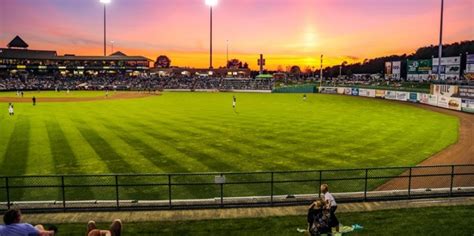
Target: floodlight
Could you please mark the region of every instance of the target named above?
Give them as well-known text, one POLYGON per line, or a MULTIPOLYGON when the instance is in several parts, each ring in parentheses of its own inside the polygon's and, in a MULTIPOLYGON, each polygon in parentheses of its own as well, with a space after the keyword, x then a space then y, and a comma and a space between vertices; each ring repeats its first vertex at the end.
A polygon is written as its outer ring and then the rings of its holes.
POLYGON ((205 0, 205 4, 211 7, 216 6, 218 2, 218 0, 205 0))

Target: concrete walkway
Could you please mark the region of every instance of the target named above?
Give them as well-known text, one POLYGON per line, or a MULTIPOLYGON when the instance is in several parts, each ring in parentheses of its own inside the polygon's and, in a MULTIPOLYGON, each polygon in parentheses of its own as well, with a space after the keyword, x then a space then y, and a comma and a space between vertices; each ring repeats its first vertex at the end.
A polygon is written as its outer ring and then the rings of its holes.
MULTIPOLYGON (((307 206, 275 207, 253 208, 218 209, 198 210, 143 211, 129 212, 92 212, 35 214, 24 215, 24 222, 43 223, 59 224, 64 223, 85 223, 92 219, 98 222, 110 222, 114 219, 121 219, 125 222, 147 222, 170 221, 181 221, 196 220, 219 219, 250 218, 266 217, 285 216, 305 215, 307 206)), ((374 202, 339 204, 338 212, 362 212, 393 209, 415 208, 438 206, 461 206, 474 205, 474 197, 466 197, 462 198, 443 198, 435 199, 413 200, 374 202)))

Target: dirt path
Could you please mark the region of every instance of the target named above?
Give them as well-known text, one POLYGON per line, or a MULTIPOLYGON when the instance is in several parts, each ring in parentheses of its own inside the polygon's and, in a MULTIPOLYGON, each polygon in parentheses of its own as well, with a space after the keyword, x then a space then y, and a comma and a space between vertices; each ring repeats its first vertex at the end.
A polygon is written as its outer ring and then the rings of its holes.
MULTIPOLYGON (((458 142, 443 150, 422 162, 417 165, 420 166, 446 165, 459 164, 474 164, 474 115, 420 104, 412 104, 412 105, 420 108, 458 117, 460 121, 459 136, 458 142)), ((450 187, 451 181, 451 176, 442 176, 440 177, 433 177, 413 178, 411 184, 411 188, 433 188, 450 187)), ((391 180, 379 187, 377 190, 385 190, 406 189, 408 185, 408 178, 397 178, 392 180, 391 180)), ((427 168, 413 170, 411 175, 445 174, 450 175, 452 171, 452 167, 448 167, 444 168, 439 168, 435 169, 427 168)), ((456 176, 453 183, 455 187, 470 186, 474 185, 474 176, 472 175, 456 176)), ((455 167, 455 173, 474 173, 474 167, 455 167)), ((401 175, 408 176, 409 172, 407 171, 401 175)))
MULTIPOLYGON (((37 97, 37 103, 46 102, 76 102, 99 101, 112 100, 127 99, 142 98, 152 96, 156 96, 160 94, 155 94, 135 92, 118 92, 116 93, 111 93, 108 97, 104 96, 86 97, 73 97, 73 95, 70 97, 37 97)), ((0 103, 4 102, 25 103, 31 103, 33 98, 27 97, 23 98, 15 97, 0 97, 0 103)))

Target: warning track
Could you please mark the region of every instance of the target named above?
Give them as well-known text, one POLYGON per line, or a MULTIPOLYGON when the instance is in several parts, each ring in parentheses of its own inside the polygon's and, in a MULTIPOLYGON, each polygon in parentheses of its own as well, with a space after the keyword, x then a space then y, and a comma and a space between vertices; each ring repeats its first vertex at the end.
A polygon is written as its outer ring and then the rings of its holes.
MULTIPOLYGON (((474 115, 420 104, 412 104, 412 105, 420 108, 458 117, 460 121, 458 142, 452 145, 418 164, 418 166, 451 165, 470 164, 474 164, 474 115)), ((411 184, 411 188, 439 188, 450 187, 451 181, 450 175, 452 171, 452 167, 447 167, 445 168, 426 168, 413 170, 412 175, 446 174, 446 176, 430 177, 416 178, 412 178, 411 184)), ((408 178, 395 178, 377 188, 377 190, 392 190, 406 188, 408 185, 408 178)), ((453 183, 455 187, 472 186, 474 182, 474 176, 470 175, 463 175, 461 176, 456 176, 453 183)), ((468 166, 470 167, 456 167, 455 172, 458 173, 474 173, 474 167, 468 166)), ((402 174, 404 177, 409 175, 408 171, 402 174)))

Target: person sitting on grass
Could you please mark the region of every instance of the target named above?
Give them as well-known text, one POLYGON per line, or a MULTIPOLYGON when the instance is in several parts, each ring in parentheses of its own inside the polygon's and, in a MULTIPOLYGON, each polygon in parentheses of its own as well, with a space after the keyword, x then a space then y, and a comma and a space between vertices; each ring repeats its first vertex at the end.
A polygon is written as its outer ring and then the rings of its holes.
POLYGON ((330 212, 330 221, 329 219, 330 226, 331 228, 335 227, 336 228, 336 232, 339 232, 339 222, 336 216, 335 217, 335 213, 337 209, 337 204, 334 197, 329 191, 328 185, 326 184, 322 184, 320 188, 321 189, 321 193, 323 193, 323 197, 326 207, 330 212))
POLYGON ((22 216, 20 210, 12 209, 5 213, 3 218, 5 225, 0 225, 0 236, 54 236, 56 231, 50 230, 45 230, 43 226, 41 225, 32 226, 31 224, 21 223, 22 216))
POLYGON ((89 221, 87 227, 87 236, 121 236, 122 232, 122 224, 121 220, 117 219, 115 220, 114 220, 109 229, 110 230, 103 230, 97 229, 96 223, 93 221, 89 221))
POLYGON ((323 201, 319 200, 311 204, 308 210, 307 220, 308 224, 308 228, 307 231, 311 236, 324 234, 331 233, 331 229, 329 226, 330 213, 329 212, 324 206, 325 205, 323 201))

